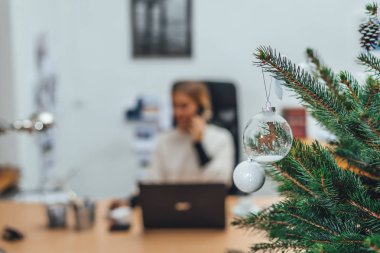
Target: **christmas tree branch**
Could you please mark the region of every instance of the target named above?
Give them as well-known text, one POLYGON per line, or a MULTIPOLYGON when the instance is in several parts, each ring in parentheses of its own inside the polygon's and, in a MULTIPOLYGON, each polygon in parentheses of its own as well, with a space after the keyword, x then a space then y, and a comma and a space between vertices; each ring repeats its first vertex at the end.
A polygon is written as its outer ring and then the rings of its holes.
POLYGON ((368 119, 366 122, 368 126, 369 126, 373 133, 375 133, 376 136, 380 138, 380 134, 374 126, 372 122, 374 121, 372 119, 368 119))
POLYGON ((349 170, 362 177, 365 177, 372 180, 379 181, 380 179, 380 165, 376 165, 376 163, 380 158, 375 150, 369 149, 359 143, 356 143, 347 138, 342 138, 339 142, 335 148, 334 152, 336 156, 336 160, 343 169, 349 170))
POLYGON ((265 230, 269 228, 267 227, 282 226, 289 227, 293 226, 292 224, 286 221, 284 221, 280 218, 281 219, 268 219, 268 217, 272 216, 272 211, 276 208, 276 204, 262 210, 258 213, 250 213, 245 217, 235 217, 231 224, 240 228, 245 228, 252 229, 252 228, 260 230, 265 230))
POLYGON ((337 96, 339 96, 339 85, 332 70, 328 67, 322 64, 322 61, 319 56, 313 49, 309 48, 306 50, 306 54, 309 59, 311 63, 313 63, 317 71, 314 73, 319 77, 321 78, 333 93, 337 96))
POLYGON ((316 179, 309 169, 305 167, 305 166, 302 162, 300 158, 301 157, 294 157, 297 162, 298 162, 300 166, 309 176, 315 180, 316 179))
POLYGON ((371 104, 373 100, 373 98, 375 95, 375 94, 379 92, 379 90, 378 86, 370 90, 370 94, 367 101, 365 105, 366 110, 368 110, 368 109, 371 104))
MULTIPOLYGON (((280 162, 273 164, 274 170, 270 173, 273 175, 279 180, 287 179, 293 182, 293 186, 297 186, 305 191, 314 197, 326 194, 329 194, 328 191, 323 173, 317 173, 316 168, 326 165, 320 163, 326 159, 326 154, 322 154, 320 150, 321 148, 318 143, 309 146, 300 141, 294 141, 293 146, 288 156, 280 162), (278 171, 284 177, 282 178, 275 174, 274 171, 278 171), (311 153, 315 154, 313 158, 308 155, 311 153)), ((330 165, 335 164, 335 160, 330 160, 330 165)), ((281 187, 286 189, 286 185, 281 187)))
POLYGON ((321 186, 323 191, 327 196, 328 192, 325 185, 325 179, 323 175, 321 175, 321 186))
POLYGON ((345 159, 337 157, 337 161, 340 162, 344 162, 345 160, 349 162, 353 162, 357 164, 362 164, 360 165, 366 166, 369 164, 365 162, 360 160, 354 160, 356 159, 349 157, 351 158, 345 158, 347 157, 343 158, 345 159))
POLYGON ((287 179, 291 181, 300 188, 302 189, 311 195, 315 197, 317 195, 314 193, 309 189, 303 185, 294 178, 289 175, 289 174, 284 171, 278 166, 275 164, 273 164, 273 167, 278 171, 287 179))
POLYGON ((251 247, 251 252, 264 252, 262 253, 269 252, 280 252, 284 253, 289 252, 294 252, 294 250, 303 250, 307 248, 303 245, 298 244, 294 243, 286 242, 276 242, 274 243, 263 243, 255 244, 255 245, 251 247))
POLYGON ((379 253, 380 253, 380 235, 376 235, 371 237, 370 237, 365 240, 365 245, 371 248, 374 252, 379 253))
POLYGON ((375 56, 368 52, 366 52, 360 54, 357 59, 359 63, 367 67, 367 71, 369 72, 373 72, 377 77, 380 77, 380 59, 376 58, 375 56))
POLYGON ((375 175, 370 173, 364 169, 362 168, 360 168, 354 165, 352 165, 352 162, 356 164, 360 164, 366 167, 368 164, 364 162, 345 157, 343 158, 338 156, 337 161, 343 169, 351 171, 357 175, 363 177, 365 177, 372 180, 380 181, 380 176, 375 175))
MULTIPOLYGON (((342 240, 341 243, 346 244, 363 244, 364 241, 362 240, 342 240)), ((316 240, 311 240, 312 242, 326 244, 336 244, 336 242, 332 241, 328 241, 324 240, 326 241, 316 240)))
MULTIPOLYGON (((264 70, 273 74, 275 78, 284 81, 285 86, 295 91, 302 100, 307 103, 307 107, 311 109, 313 115, 323 124, 340 138, 350 138, 350 141, 356 142, 360 142, 366 145, 367 152, 372 152, 372 156, 375 157, 380 153, 380 139, 372 129, 361 121, 358 116, 361 111, 353 102, 356 99, 350 95, 353 99, 348 99, 343 96, 337 97, 323 86, 314 78, 309 74, 293 64, 287 59, 279 54, 274 50, 269 47, 260 47, 255 54, 256 58, 260 61, 255 63, 264 68, 264 70)), ((359 96, 359 90, 354 86, 355 82, 352 80, 351 86, 354 96, 359 96)), ((349 76, 343 74, 344 78, 349 76)))
POLYGON ((380 220, 380 214, 375 213, 377 212, 372 211, 365 207, 351 200, 349 201, 348 202, 348 203, 364 212, 373 217, 380 220))
POLYGON ((290 213, 285 213, 288 214, 290 216, 291 216, 297 219, 317 228, 334 235, 337 236, 337 235, 338 234, 333 231, 327 228, 322 226, 322 225, 317 224, 309 220, 298 215, 297 215, 290 213))
POLYGON ((278 54, 273 50, 269 47, 260 47, 255 54, 256 58, 261 61, 256 63, 267 71, 273 73, 277 79, 285 81, 285 86, 295 90, 299 94, 303 100, 311 105, 316 107, 321 106, 331 114, 331 115, 338 116, 337 112, 334 109, 334 107, 330 105, 330 102, 336 102, 332 99, 328 101, 325 99, 332 96, 327 94, 330 93, 315 79, 309 74, 293 64, 284 57, 278 54))
POLYGON ((374 16, 377 15, 377 10, 378 8, 376 3, 370 3, 372 4, 367 4, 366 6, 367 14, 374 16))
POLYGON ((361 97, 362 102, 365 106, 364 112, 367 112, 371 107, 375 101, 374 100, 375 97, 380 93, 379 84, 377 81, 370 77, 366 80, 366 82, 365 86, 363 90, 363 94, 361 97))
POLYGON ((359 85, 356 79, 349 73, 345 71, 341 72, 339 73, 340 82, 344 84, 350 92, 355 101, 359 103, 360 102, 358 97, 359 95, 359 85))
POLYGON ((358 175, 358 176, 365 177, 372 180, 379 181, 380 179, 380 177, 376 175, 370 173, 361 169, 357 168, 353 168, 349 167, 350 168, 346 168, 350 171, 358 175))
MULTIPOLYGON (((321 213, 321 217, 316 216, 317 210, 313 203, 306 200, 298 200, 294 199, 276 204, 258 214, 251 214, 246 218, 238 218, 241 220, 234 225, 239 224, 239 227, 250 228, 257 228, 269 231, 270 239, 277 238, 276 242, 282 242, 306 245, 317 244, 327 244, 334 250, 331 252, 341 252, 336 250, 344 245, 354 245, 353 252, 361 252, 363 240, 366 236, 353 233, 356 230, 357 222, 365 222, 362 217, 358 216, 359 220, 355 220, 355 216, 351 216, 356 212, 342 212, 342 221, 337 214, 332 213, 329 215, 321 213), (341 233, 347 229, 352 230, 350 233, 341 233)), ((343 205, 332 205, 332 207, 339 207, 343 205)), ((327 199, 326 203, 331 202, 327 199)))
MULTIPOLYGON (((307 192, 314 197, 334 200, 338 195, 342 202, 346 200, 350 205, 379 220, 380 216, 375 210, 380 210, 380 205, 373 205, 371 207, 361 204, 369 202, 368 197, 363 199, 355 199, 355 195, 350 194, 346 185, 355 186, 357 190, 362 187, 360 181, 352 174, 347 173, 343 174, 344 171, 336 164, 335 158, 332 157, 328 150, 322 147, 316 142, 315 142, 309 147, 302 142, 296 141, 290 153, 286 158, 274 165, 274 169, 283 175, 284 179, 290 180, 295 185, 307 192), (307 186, 301 183, 299 177, 304 177, 304 175, 296 173, 300 167, 303 171, 308 171, 309 178, 305 179, 312 186, 314 190, 307 186), (336 188, 332 194, 327 188, 324 175, 329 175, 329 182, 330 188, 342 186, 343 188, 337 193, 336 188), (311 169, 304 170, 308 165, 314 168, 319 168, 320 172, 316 171, 313 173, 309 171, 311 169), (321 182, 315 182, 313 174, 318 172, 321 182), (291 163, 292 159, 298 162, 298 164, 291 163), (313 158, 307 155, 313 153, 313 158), (319 191, 318 188, 322 188, 319 191)), ((281 180, 278 176, 276 180, 281 180)), ((363 189, 363 196, 365 191, 363 189)))

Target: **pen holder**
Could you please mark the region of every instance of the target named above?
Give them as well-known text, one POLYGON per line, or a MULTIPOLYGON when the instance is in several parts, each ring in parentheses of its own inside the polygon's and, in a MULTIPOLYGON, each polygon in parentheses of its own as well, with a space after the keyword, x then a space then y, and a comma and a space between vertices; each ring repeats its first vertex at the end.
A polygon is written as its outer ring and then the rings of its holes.
POLYGON ((78 230, 83 230, 91 228, 93 226, 95 219, 95 203, 92 201, 87 200, 83 202, 83 204, 74 203, 73 206, 74 211, 75 227, 78 230))
POLYGON ((66 227, 66 220, 67 208, 65 204, 57 203, 53 203, 55 204, 46 204, 46 206, 45 206, 48 219, 48 227, 51 228, 62 228, 66 227))

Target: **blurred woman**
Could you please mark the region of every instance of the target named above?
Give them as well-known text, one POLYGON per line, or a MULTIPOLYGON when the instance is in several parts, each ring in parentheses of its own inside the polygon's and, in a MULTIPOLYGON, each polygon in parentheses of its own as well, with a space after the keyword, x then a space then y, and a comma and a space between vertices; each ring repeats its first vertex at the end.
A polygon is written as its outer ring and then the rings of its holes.
POLYGON ((196 82, 177 82, 172 89, 173 116, 175 128, 161 135, 159 139, 153 156, 151 169, 149 175, 149 181, 153 181, 159 183, 180 183, 203 182, 215 182, 224 183, 227 185, 231 185, 231 178, 234 161, 234 148, 232 136, 228 130, 206 123, 211 117, 211 107, 209 95, 207 88, 204 83, 196 82))

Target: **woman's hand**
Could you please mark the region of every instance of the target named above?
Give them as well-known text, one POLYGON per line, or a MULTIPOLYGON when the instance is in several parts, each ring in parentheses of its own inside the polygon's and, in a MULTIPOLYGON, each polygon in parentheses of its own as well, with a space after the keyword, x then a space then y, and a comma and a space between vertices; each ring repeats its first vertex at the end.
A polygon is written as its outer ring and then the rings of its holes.
POLYGON ((206 124, 205 120, 202 117, 198 116, 193 117, 191 123, 189 130, 190 135, 192 140, 194 143, 199 142, 202 140, 206 124))

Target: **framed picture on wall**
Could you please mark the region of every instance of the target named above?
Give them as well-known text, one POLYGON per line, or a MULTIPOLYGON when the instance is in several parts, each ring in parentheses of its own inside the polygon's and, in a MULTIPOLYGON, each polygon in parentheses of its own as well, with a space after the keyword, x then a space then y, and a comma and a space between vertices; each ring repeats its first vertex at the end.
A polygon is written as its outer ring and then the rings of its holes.
POLYGON ((190 57, 192 49, 191 40, 191 0, 131 0, 131 5, 133 52, 133 57, 190 57))

